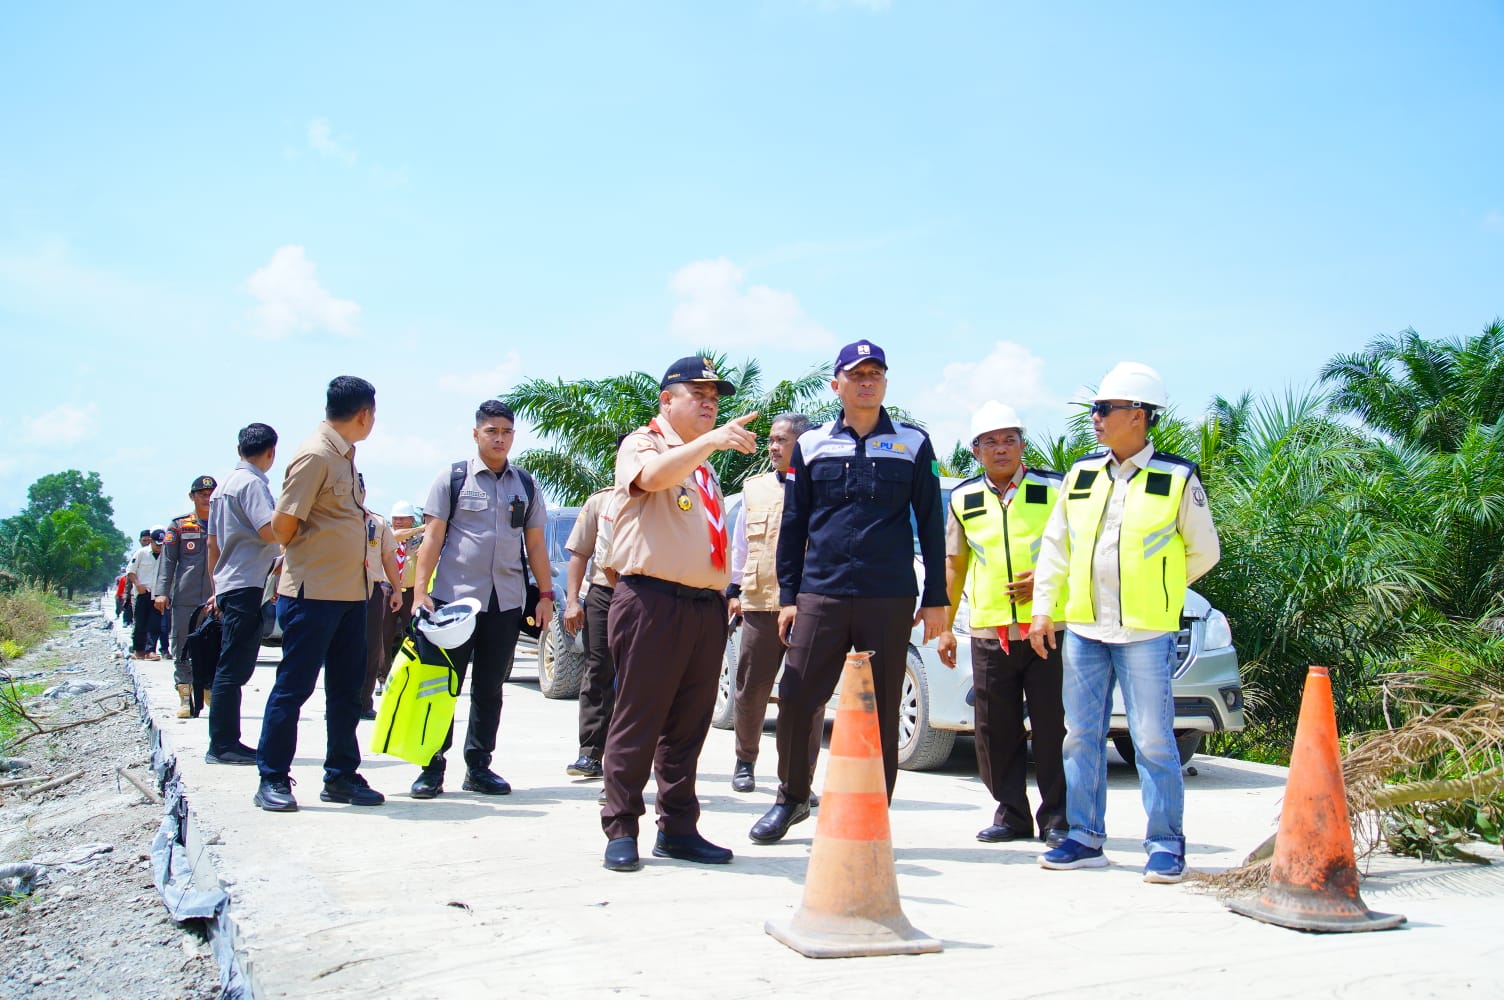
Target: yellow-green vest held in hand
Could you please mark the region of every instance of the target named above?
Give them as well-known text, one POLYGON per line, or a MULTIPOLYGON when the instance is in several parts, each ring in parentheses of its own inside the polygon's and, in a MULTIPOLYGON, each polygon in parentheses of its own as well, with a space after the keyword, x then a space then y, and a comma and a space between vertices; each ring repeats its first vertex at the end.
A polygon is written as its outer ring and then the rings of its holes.
MULTIPOLYGON (((1146 468, 1137 470, 1127 482, 1119 546, 1119 571, 1122 626, 1167 633, 1179 630, 1187 582, 1184 541, 1176 525, 1185 487, 1196 468, 1194 464, 1170 453, 1155 451, 1146 468)), ((1064 495, 1070 540, 1069 589, 1065 621, 1087 625, 1097 621, 1093 601, 1092 575, 1095 546, 1102 517, 1113 488, 1113 477, 1107 468, 1108 452, 1095 452, 1077 461, 1065 478, 1064 495)))
POLYGON ((369 748, 371 753, 391 755, 426 768, 442 745, 452 723, 460 684, 458 674, 448 661, 448 651, 430 646, 445 662, 436 664, 421 661, 414 639, 408 637, 403 643, 395 659, 385 687, 373 729, 369 748))
MULTIPOLYGON (((996 492, 978 476, 956 486, 951 493, 951 511, 962 526, 970 551, 966 588, 969 604, 969 625, 977 627, 1003 627, 1030 623, 1034 612, 1032 602, 1015 602, 1008 594, 1007 585, 1036 566, 1045 527, 1056 502, 1063 477, 1054 471, 1026 469, 1011 504, 1005 508, 996 492)), ((1055 620, 1063 620, 1067 593, 1063 587, 1050 614, 1055 620)))

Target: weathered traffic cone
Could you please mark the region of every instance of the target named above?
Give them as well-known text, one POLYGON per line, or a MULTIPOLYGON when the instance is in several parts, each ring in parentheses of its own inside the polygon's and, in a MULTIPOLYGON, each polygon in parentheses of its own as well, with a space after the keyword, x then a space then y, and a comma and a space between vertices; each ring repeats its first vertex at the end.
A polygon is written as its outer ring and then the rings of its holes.
POLYGON ((914 929, 902 912, 898 895, 870 654, 860 652, 847 654, 831 741, 826 778, 801 906, 790 919, 767 922, 765 929, 771 936, 809 958, 831 958, 939 952, 942 944, 914 929))
POLYGON ((1371 912, 1361 899, 1346 801, 1329 672, 1326 667, 1311 666, 1306 681, 1271 870, 1271 883, 1257 900, 1228 900, 1228 907, 1239 914, 1293 929, 1327 932, 1353 932, 1392 929, 1405 921, 1405 916, 1371 912))

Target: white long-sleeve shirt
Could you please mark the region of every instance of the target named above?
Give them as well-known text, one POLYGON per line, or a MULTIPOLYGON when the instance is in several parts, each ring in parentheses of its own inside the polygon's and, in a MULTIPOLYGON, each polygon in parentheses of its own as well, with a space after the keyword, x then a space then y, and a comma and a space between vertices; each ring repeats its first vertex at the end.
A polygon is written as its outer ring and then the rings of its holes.
MULTIPOLYGON (((1094 554, 1093 605, 1097 620, 1093 623, 1071 623, 1066 626, 1080 636, 1102 642, 1117 644, 1141 641, 1165 634, 1161 631, 1137 629, 1122 625, 1119 562, 1119 544, 1128 480, 1148 463, 1155 449, 1150 444, 1121 463, 1109 455, 1106 469, 1113 485, 1099 525, 1094 554)), ((1176 521, 1177 529, 1184 542, 1188 584, 1210 572, 1220 558, 1220 545, 1199 477, 1193 474, 1186 484, 1176 521)), ((1063 490, 1045 529, 1035 576, 1034 607, 1049 609, 1069 576, 1070 544, 1066 513, 1066 496, 1063 490)))

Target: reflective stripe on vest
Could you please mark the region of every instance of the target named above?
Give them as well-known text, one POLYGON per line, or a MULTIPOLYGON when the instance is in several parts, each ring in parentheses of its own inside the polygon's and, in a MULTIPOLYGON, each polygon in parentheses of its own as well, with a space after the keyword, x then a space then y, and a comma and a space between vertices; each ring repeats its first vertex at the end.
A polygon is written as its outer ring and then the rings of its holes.
POLYGON ((747 553, 741 581, 742 608, 747 611, 778 611, 778 584, 776 572, 776 553, 783 507, 784 486, 775 473, 770 472, 746 480, 743 484, 743 514, 747 545, 747 553))
MULTIPOLYGON (((1021 574, 1035 569, 1042 542, 1042 535, 1057 498, 1062 478, 1055 472, 1027 469, 1009 506, 1005 508, 996 492, 980 478, 963 482, 951 492, 952 515, 958 519, 971 552, 966 585, 971 627, 1005 627, 1017 623, 1030 624, 1033 613, 1032 602, 1013 602, 1006 587, 1021 574)), ((1054 619, 1063 620, 1067 594, 1063 587, 1051 614, 1054 619)))
MULTIPOLYGON (((1184 489, 1195 466, 1177 457, 1156 451, 1147 466, 1128 479, 1119 540, 1119 585, 1123 627, 1170 632, 1179 630, 1187 583, 1184 541, 1176 526, 1184 489)), ((1105 455, 1097 454, 1078 461, 1065 478, 1065 500, 1070 542, 1069 587, 1064 619, 1070 623, 1089 624, 1097 622, 1093 601, 1093 562, 1100 523, 1115 483, 1105 455)))

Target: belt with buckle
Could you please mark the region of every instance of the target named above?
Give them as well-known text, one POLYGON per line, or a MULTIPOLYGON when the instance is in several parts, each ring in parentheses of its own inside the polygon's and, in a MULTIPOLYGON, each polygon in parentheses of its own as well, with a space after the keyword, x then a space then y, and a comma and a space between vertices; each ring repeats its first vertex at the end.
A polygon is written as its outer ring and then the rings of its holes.
POLYGON ((631 574, 621 577, 622 582, 629 581, 635 585, 681 598, 698 601, 717 599, 723 596, 719 589, 710 589, 689 587, 675 582, 640 574, 631 574))

